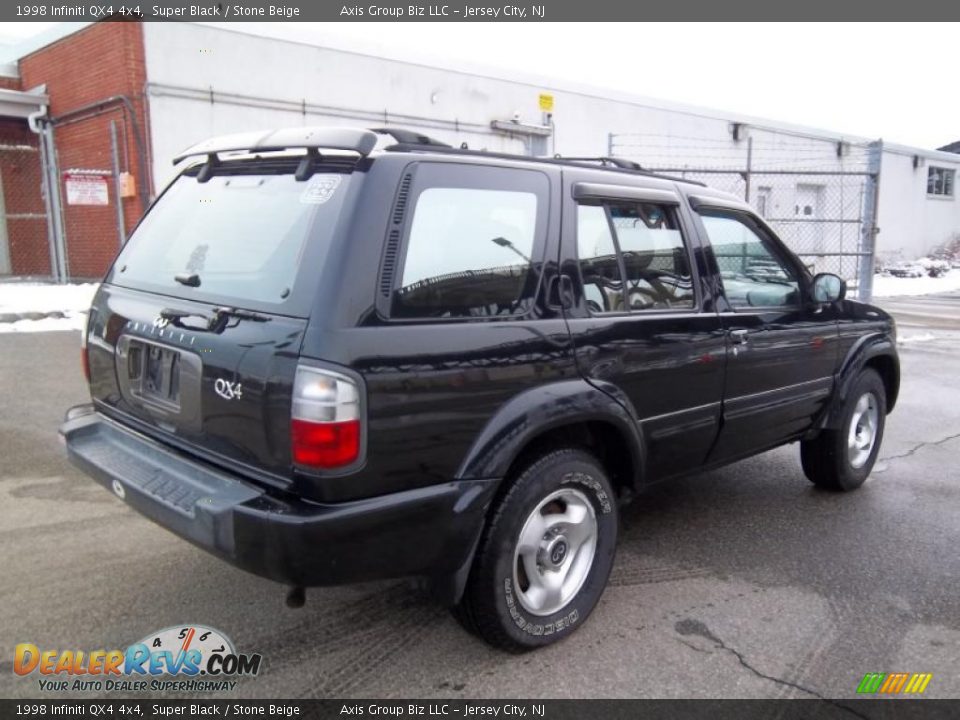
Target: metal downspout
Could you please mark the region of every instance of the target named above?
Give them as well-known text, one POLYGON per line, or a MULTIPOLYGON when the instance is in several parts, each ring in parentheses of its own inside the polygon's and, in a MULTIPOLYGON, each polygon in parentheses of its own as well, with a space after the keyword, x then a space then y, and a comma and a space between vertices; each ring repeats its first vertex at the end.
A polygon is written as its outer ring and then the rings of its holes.
POLYGON ((47 222, 51 277, 56 283, 64 283, 68 278, 68 268, 66 254, 66 245, 62 220, 59 176, 51 127, 47 116, 48 106, 44 105, 38 110, 27 117, 29 129, 37 135, 40 149, 42 186, 47 222))

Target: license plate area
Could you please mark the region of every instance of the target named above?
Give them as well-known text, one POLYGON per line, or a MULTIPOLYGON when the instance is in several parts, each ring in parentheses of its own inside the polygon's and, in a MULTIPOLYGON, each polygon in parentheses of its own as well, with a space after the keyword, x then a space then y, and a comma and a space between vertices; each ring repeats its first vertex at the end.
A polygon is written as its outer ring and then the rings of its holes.
POLYGON ((130 389, 146 401, 162 404, 172 409, 180 409, 180 351, 168 347, 136 340, 129 340, 126 368, 130 389))
POLYGON ((196 354, 169 345, 131 336, 125 335, 120 337, 117 344, 116 367, 121 393, 131 406, 145 413, 167 429, 198 430, 201 424, 201 388, 202 363, 196 354))

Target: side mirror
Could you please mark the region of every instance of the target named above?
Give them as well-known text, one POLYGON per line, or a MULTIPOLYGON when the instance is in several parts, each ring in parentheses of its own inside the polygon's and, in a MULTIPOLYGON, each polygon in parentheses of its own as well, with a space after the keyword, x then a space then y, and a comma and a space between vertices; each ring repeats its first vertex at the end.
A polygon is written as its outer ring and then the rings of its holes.
POLYGON ((846 282, 837 275, 830 273, 820 273, 814 277, 811 288, 813 301, 817 303, 829 303, 841 300, 846 296, 846 282))

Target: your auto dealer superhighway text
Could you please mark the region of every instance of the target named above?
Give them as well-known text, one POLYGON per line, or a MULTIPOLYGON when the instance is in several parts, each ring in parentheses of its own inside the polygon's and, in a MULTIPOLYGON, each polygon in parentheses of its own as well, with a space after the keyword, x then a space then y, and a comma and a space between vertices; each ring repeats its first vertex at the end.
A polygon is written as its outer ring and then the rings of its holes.
POLYGON ((482 704, 478 705, 466 704, 458 705, 441 704, 419 705, 411 704, 407 705, 399 704, 342 705, 339 715, 368 716, 440 716, 459 715, 465 717, 482 716, 497 717, 501 716, 516 717, 541 716, 544 714, 544 705, 533 704, 530 708, 514 704, 494 705, 482 704))

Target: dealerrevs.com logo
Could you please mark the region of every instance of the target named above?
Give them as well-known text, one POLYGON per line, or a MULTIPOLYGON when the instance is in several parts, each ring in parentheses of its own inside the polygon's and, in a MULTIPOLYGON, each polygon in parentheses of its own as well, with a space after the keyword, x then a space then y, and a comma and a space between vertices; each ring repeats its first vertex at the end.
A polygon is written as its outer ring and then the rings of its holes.
POLYGON ((857 688, 857 694, 878 694, 895 695, 899 694, 912 695, 922 695, 933 677, 932 673, 914 673, 898 672, 896 673, 866 673, 857 688))
POLYGON ((229 637, 216 629, 200 625, 172 626, 151 634, 123 650, 43 650, 33 643, 20 643, 15 647, 14 671, 17 675, 37 678, 39 689, 46 692, 107 691, 135 692, 180 691, 187 692, 233 690, 239 676, 257 676, 262 666, 262 655, 258 653, 238 653, 229 637))

